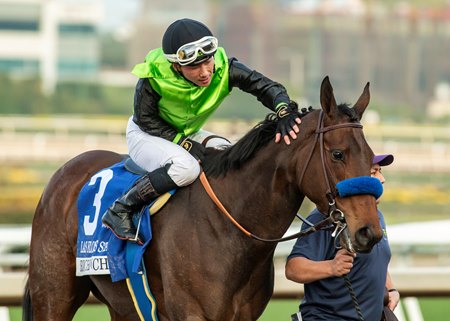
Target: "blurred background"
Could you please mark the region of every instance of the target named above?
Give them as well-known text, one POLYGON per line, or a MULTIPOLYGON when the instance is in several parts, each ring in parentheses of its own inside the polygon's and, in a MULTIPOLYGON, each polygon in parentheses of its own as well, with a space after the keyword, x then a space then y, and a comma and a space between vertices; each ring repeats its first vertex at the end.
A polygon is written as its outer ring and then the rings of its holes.
MULTIPOLYGON (((106 149, 127 153, 124 136, 126 122, 132 111, 135 79, 130 72, 134 65, 141 62, 149 50, 160 46, 163 33, 169 24, 179 18, 188 17, 202 21, 209 26, 229 55, 285 85, 301 107, 318 107, 320 84, 325 76, 329 75, 338 102, 355 103, 366 83, 370 81, 371 103, 363 120, 367 140, 376 154, 389 153, 395 156, 394 164, 383 169, 387 180, 381 208, 386 218, 393 251, 392 269, 418 268, 426 276, 436 276, 423 286, 407 279, 398 286, 413 297, 420 296, 420 300, 405 304, 404 320, 422 320, 409 315, 407 305, 419 307, 419 316, 429 321, 450 320, 448 314, 432 315, 449 305, 450 279, 450 240, 447 232, 450 209, 450 0, 194 0, 183 2, 171 0, 0 0, 0 254, 0 272, 23 270, 34 209, 44 188, 54 171, 72 157, 90 149, 106 149)), ((254 98, 235 89, 206 127, 235 141, 268 113, 254 98)), ((281 268, 291 243, 279 248, 277 259, 281 268)), ((305 215, 313 208, 307 201, 299 211, 305 215)), ((292 283, 286 287, 294 290, 299 286, 292 283)), ((402 281, 405 274, 396 276, 402 281)))

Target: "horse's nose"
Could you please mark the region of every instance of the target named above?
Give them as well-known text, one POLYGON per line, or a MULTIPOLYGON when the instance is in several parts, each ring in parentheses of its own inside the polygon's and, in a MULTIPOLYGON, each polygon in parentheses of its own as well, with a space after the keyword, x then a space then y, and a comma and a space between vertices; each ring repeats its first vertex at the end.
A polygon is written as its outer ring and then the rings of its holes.
POLYGON ((376 235, 376 234, 370 227, 366 226, 362 228, 361 228, 356 232, 355 237, 357 245, 361 252, 370 252, 373 246, 380 241, 382 235, 376 235))

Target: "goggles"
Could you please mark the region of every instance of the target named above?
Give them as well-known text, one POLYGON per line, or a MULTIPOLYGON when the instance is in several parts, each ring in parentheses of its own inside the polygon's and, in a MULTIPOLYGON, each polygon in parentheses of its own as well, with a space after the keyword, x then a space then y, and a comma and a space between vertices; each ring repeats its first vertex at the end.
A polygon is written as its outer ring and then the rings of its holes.
POLYGON ((177 50, 176 54, 165 54, 165 57, 171 62, 177 63, 183 66, 190 64, 196 61, 197 59, 202 60, 204 56, 210 57, 215 53, 218 48, 218 42, 217 38, 210 36, 206 36, 197 41, 186 44, 182 46, 177 50))

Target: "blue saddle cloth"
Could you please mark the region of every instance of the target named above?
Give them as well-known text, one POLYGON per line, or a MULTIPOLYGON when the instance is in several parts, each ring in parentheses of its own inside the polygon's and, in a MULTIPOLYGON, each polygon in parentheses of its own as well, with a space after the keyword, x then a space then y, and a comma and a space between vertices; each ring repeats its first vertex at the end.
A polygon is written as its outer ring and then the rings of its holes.
MULTIPOLYGON (((76 276, 102 274, 110 274, 113 282, 119 281, 128 278, 130 273, 126 263, 126 255, 127 241, 120 240, 107 228, 101 225, 101 217, 117 198, 127 192, 141 175, 128 172, 123 161, 97 172, 81 189, 78 200, 78 229, 76 271, 76 276)), ((140 224, 140 233, 144 241, 143 245, 134 250, 132 269, 133 274, 142 271, 142 256, 152 237, 149 212, 146 206, 141 213, 142 217, 140 224)))

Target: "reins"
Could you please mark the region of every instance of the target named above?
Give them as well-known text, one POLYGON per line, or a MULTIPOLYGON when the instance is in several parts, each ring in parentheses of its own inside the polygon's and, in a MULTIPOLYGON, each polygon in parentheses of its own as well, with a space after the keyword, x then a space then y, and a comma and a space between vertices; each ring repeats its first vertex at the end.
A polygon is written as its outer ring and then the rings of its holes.
POLYGON ((330 228, 332 224, 337 224, 333 234, 339 235, 346 227, 344 215, 336 206, 334 193, 331 190, 331 186, 329 181, 327 168, 324 156, 323 137, 324 133, 335 129, 352 127, 357 128, 362 128, 362 125, 358 123, 345 123, 323 127, 323 111, 320 111, 319 119, 315 133, 315 138, 300 177, 300 183, 302 182, 305 173, 313 154, 318 141, 320 149, 322 166, 323 172, 328 189, 326 194, 329 204, 328 217, 314 225, 297 233, 286 237, 271 239, 262 238, 253 234, 246 229, 238 222, 234 218, 224 206, 213 190, 203 170, 200 175, 200 180, 205 190, 211 199, 224 215, 240 230, 247 236, 253 239, 265 242, 283 242, 305 236, 322 229, 330 228))
POLYGON ((267 239, 259 237, 253 234, 246 229, 234 219, 218 198, 210 185, 204 172, 202 171, 200 175, 200 180, 205 190, 212 200, 225 216, 240 230, 246 235, 251 238, 257 240, 265 242, 281 242, 286 241, 305 236, 326 227, 329 227, 332 221, 329 217, 312 226, 307 229, 294 234, 290 236, 281 238, 273 239, 267 239))

